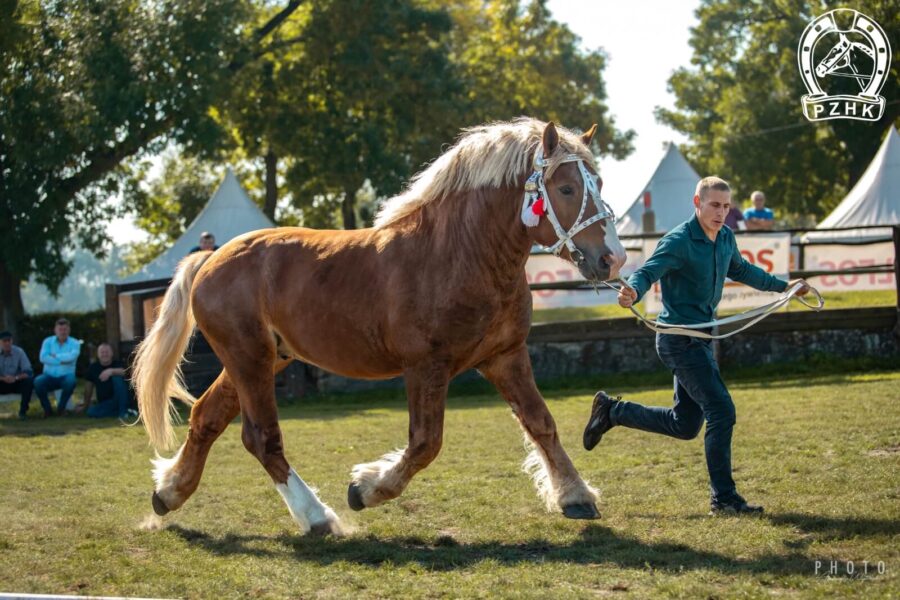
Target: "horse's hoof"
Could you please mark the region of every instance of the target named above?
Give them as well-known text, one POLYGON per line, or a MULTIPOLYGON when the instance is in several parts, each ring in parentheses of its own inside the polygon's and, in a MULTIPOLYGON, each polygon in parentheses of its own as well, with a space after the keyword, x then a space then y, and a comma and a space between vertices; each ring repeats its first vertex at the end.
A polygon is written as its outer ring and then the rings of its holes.
POLYGON ((324 537, 333 533, 331 524, 328 520, 313 525, 312 524, 308 535, 315 537, 324 537))
POLYGON ((159 496, 155 490, 152 495, 152 506, 154 511, 157 515, 162 516, 166 515, 170 510, 162 500, 159 496))
POLYGON ((564 516, 570 519, 579 519, 590 520, 600 518, 600 514, 594 503, 586 503, 584 504, 574 504, 563 507, 562 511, 564 516))
POLYGON ((348 493, 347 500, 350 508, 355 511, 360 511, 366 508, 363 502, 361 493, 359 487, 356 483, 351 483, 348 488, 348 493))

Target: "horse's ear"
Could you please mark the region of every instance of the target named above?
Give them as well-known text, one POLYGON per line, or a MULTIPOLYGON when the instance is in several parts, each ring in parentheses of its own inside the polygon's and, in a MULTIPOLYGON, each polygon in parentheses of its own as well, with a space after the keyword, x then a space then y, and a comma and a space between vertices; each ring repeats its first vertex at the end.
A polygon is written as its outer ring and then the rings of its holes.
POLYGON ((590 146, 591 141, 596 133, 598 126, 595 122, 589 130, 582 134, 581 140, 586 146, 590 146))
POLYGON ((557 148, 559 144, 559 136, 553 121, 547 123, 543 133, 543 137, 542 141, 543 147, 543 153, 544 157, 550 157, 557 148))

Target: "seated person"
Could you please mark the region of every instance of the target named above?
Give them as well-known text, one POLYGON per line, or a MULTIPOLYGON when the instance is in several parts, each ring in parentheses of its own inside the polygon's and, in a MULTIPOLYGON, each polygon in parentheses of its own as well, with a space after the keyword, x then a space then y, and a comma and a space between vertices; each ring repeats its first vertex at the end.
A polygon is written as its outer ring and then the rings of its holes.
POLYGON ((17 393, 21 395, 19 414, 19 419, 26 419, 33 388, 33 376, 31 364, 22 348, 12 344, 12 334, 8 331, 2 331, 0 335, 0 394, 6 394, 17 393))
POLYGON ((42 374, 34 379, 34 389, 46 413, 52 414, 48 397, 48 393, 54 390, 62 390, 57 402, 57 413, 61 415, 65 414, 67 406, 76 385, 75 369, 77 360, 81 350, 81 341, 69 336, 70 326, 68 319, 61 318, 56 321, 54 329, 55 335, 46 338, 42 344, 39 359, 44 366, 42 374))
POLYGON ((76 409, 79 412, 86 411, 87 416, 95 418, 116 417, 123 419, 136 413, 129 410, 130 395, 127 382, 124 377, 125 371, 125 365, 119 360, 113 358, 112 347, 107 343, 103 343, 97 349, 97 361, 91 363, 87 372, 83 404, 76 409), (92 398, 96 390, 97 402, 92 404, 92 398))

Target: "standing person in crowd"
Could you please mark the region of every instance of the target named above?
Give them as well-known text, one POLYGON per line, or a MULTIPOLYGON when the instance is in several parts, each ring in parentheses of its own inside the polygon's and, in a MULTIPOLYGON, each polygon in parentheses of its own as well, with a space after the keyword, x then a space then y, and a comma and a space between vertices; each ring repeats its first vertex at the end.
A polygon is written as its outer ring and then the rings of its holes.
POLYGON ((751 198, 754 208, 745 211, 744 216, 749 230, 772 230, 774 223, 774 213, 765 206, 766 202, 766 198, 763 192, 758 190, 751 193, 751 198))
POLYGON ((725 225, 729 227, 732 231, 745 230, 747 229, 747 224, 744 218, 743 212, 736 206, 732 206, 727 214, 725 218, 725 225))
POLYGON ((79 412, 86 411, 87 416, 95 418, 116 417, 123 419, 136 414, 129 409, 130 396, 127 382, 125 378, 125 366, 119 359, 114 359, 112 347, 107 343, 103 343, 97 349, 97 361, 91 363, 87 371, 83 404, 78 407, 79 412), (97 402, 92 405, 92 398, 96 390, 97 402))
MULTIPOLYGON (((596 394, 583 439, 584 447, 590 451, 612 427, 623 426, 686 440, 695 438, 706 421, 705 450, 711 495, 711 514, 763 513, 762 507, 749 504, 738 492, 732 476, 731 446, 736 416, 735 406, 723 380, 709 340, 677 334, 658 334, 656 338, 657 353, 662 362, 674 374, 674 403, 671 408, 646 406, 613 398, 601 391, 596 394)), ((640 299, 656 281, 661 281, 663 309, 658 321, 671 325, 699 324, 712 321, 721 296, 726 276, 760 290, 782 292, 790 285, 748 262, 740 255, 731 229, 722 226, 731 204, 731 192, 728 183, 718 177, 706 177, 698 183, 693 200, 695 216, 667 233, 660 241, 651 257, 628 280, 619 293, 618 302, 627 309, 640 299)), ((811 288, 802 280, 795 280, 804 284, 798 295, 805 295, 811 288)))
POLYGON ((76 385, 75 369, 77 360, 81 350, 81 341, 70 337, 70 325, 68 319, 61 318, 56 321, 53 336, 48 337, 43 341, 39 359, 44 366, 42 374, 34 379, 34 389, 46 413, 50 410, 50 405, 48 395, 52 390, 62 390, 57 402, 57 414, 61 415, 65 414, 67 406, 76 385))
MULTIPOLYGON (((8 331, 2 331, 0 335, 0 394, 8 394, 17 393, 21 395, 21 401, 18 415, 20 419, 25 419, 28 411, 33 389, 33 373, 31 364, 24 351, 19 347, 12 344, 12 334, 8 331)), ((49 407, 45 407, 45 416, 48 416, 49 407)))
POLYGON ((192 248, 191 247, 190 254, 201 251, 216 251, 219 247, 216 243, 215 236, 209 232, 203 232, 200 237, 199 245, 192 248))

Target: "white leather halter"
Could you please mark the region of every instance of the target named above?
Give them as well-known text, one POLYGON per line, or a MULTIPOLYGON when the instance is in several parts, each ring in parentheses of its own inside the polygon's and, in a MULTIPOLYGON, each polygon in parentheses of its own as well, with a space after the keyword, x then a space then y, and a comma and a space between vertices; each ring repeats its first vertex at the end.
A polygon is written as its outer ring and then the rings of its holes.
POLYGON ((583 255, 576 247, 572 238, 581 231, 600 220, 610 218, 615 219, 613 210, 602 200, 595 176, 588 171, 582 158, 576 154, 568 154, 561 163, 576 162, 584 183, 581 208, 577 218, 568 231, 563 228, 554 211, 545 185, 543 171, 550 161, 543 158, 543 146, 539 144, 534 155, 534 171, 525 184, 525 193, 523 203, 523 211, 529 209, 533 203, 542 197, 548 219, 553 227, 558 239, 556 243, 548 247, 549 251, 558 256, 565 246, 575 262, 581 262, 583 255), (588 204, 589 195, 598 209, 596 214, 583 220, 588 204))

